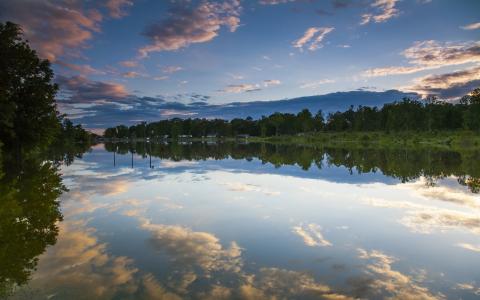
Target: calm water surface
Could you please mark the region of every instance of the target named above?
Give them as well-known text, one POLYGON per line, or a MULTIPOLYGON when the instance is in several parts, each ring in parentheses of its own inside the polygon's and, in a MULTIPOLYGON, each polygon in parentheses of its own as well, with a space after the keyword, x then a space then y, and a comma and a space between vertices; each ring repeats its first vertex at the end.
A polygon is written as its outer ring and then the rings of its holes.
POLYGON ((376 150, 318 149, 253 144, 243 145, 223 144, 163 145, 140 144, 134 145, 110 144, 96 146, 81 158, 61 167, 62 178, 69 191, 61 196, 59 205, 64 220, 57 222, 58 236, 38 258, 38 263, 25 284, 15 290, 12 299, 329 299, 478 299, 480 295, 480 210, 478 153, 463 153, 422 150, 376 150))

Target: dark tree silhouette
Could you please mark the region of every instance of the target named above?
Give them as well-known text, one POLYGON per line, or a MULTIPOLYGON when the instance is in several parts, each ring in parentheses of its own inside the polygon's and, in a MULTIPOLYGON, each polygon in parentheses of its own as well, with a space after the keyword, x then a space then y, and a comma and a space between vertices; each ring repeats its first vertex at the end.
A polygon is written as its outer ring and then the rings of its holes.
POLYGON ((0 138, 6 150, 18 150, 25 149, 29 150, 33 147, 40 147, 47 146, 53 139, 59 130, 59 114, 56 108, 56 103, 54 98, 58 88, 56 84, 52 83, 53 75, 49 61, 40 59, 35 51, 31 49, 26 41, 22 39, 22 29, 17 25, 7 21, 4 25, 0 22, 0 138))

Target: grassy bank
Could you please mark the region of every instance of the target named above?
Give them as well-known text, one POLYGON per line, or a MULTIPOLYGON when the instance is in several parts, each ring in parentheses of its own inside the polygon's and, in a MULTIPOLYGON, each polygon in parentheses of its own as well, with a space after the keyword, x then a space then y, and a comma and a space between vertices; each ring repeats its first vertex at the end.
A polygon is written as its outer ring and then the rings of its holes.
POLYGON ((415 132, 399 132, 395 133, 375 132, 325 132, 291 136, 261 137, 250 137, 249 142, 264 142, 282 144, 314 145, 349 146, 371 146, 373 145, 381 147, 416 147, 423 146, 448 148, 453 149, 480 148, 480 133, 469 131, 448 131, 426 132, 415 132))

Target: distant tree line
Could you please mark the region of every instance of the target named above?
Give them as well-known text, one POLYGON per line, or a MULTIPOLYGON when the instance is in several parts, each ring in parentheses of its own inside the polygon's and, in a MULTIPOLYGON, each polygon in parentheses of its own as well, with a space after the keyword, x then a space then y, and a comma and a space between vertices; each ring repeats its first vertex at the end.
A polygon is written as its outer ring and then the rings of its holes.
POLYGON ((385 104, 382 108, 363 106, 354 109, 353 105, 349 110, 343 112, 337 111, 326 116, 320 111, 313 115, 307 108, 297 114, 276 112, 267 117, 263 117, 257 120, 248 117, 244 119, 236 118, 229 121, 220 119, 184 119, 176 118, 149 123, 144 122, 129 127, 122 125, 106 129, 104 134, 105 138, 152 138, 166 136, 175 138, 181 135, 190 135, 194 137, 200 137, 209 135, 232 136, 243 134, 266 137, 281 135, 292 135, 313 132, 327 131, 331 132, 352 131, 384 131, 388 132, 413 131, 456 130, 462 129, 480 131, 480 88, 477 88, 468 95, 464 96, 459 103, 455 104, 443 101, 438 101, 434 96, 424 101, 407 99, 397 102, 385 104))

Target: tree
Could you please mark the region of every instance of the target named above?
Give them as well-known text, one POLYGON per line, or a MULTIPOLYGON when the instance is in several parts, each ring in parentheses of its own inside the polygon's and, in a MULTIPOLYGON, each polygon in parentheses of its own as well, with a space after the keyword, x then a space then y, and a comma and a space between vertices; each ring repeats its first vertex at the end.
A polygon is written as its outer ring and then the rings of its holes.
POLYGON ((20 153, 24 150, 30 150, 35 147, 40 148, 47 146, 57 134, 60 127, 59 116, 54 98, 58 89, 57 85, 52 83, 53 75, 49 61, 40 59, 35 51, 31 49, 26 41, 22 39, 22 29, 17 25, 9 21, 4 24, 0 22, 0 139, 3 143, 5 149, 10 151, 14 150, 20 153))

